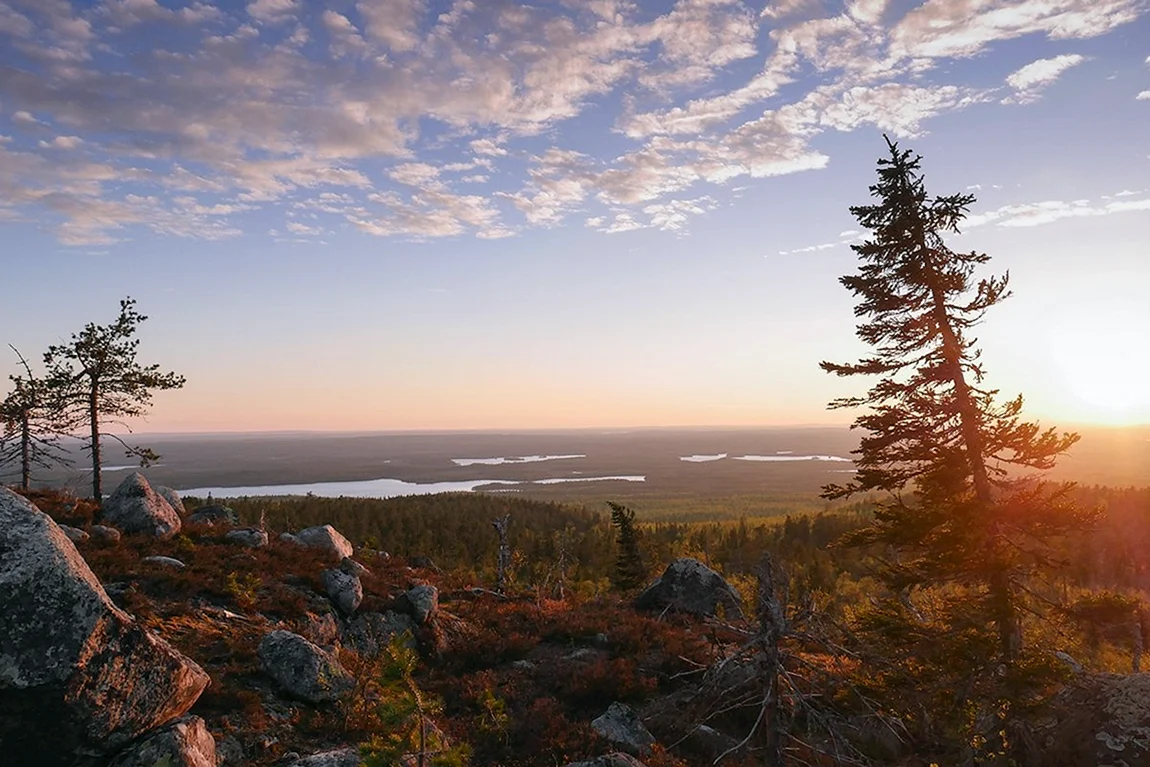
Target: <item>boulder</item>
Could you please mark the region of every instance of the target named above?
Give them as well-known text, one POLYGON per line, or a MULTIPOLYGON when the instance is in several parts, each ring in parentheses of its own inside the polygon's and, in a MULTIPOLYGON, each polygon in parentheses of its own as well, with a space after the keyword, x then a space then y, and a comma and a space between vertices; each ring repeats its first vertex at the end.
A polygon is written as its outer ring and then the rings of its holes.
POLYGON ((568 764, 566 767, 646 767, 644 764, 628 754, 620 752, 614 752, 596 758, 592 760, 573 763, 568 764))
POLYGON ((434 617, 438 610, 438 589, 432 585, 420 584, 409 589, 404 595, 402 600, 406 609, 414 618, 416 623, 421 625, 426 623, 434 617))
POLYGON ((339 569, 344 572, 358 577, 370 573, 369 569, 364 565, 349 557, 345 557, 340 561, 339 569))
POLYGON ((743 618, 740 596, 718 573, 697 560, 690 558, 680 558, 669 565, 662 575, 643 591, 635 600, 635 607, 642 610, 660 610, 670 609, 701 616, 714 616, 718 607, 722 605, 728 618, 743 618))
POLYGON ((614 745, 634 754, 642 755, 650 752, 651 747, 656 741, 633 710, 623 703, 616 702, 611 704, 605 713, 592 721, 591 726, 599 734, 614 745))
POLYGON ((156 486, 155 489, 158 494, 166 500, 176 513, 182 516, 186 513, 185 507, 181 498, 178 492, 170 487, 162 486, 156 486))
POLYGON ((210 680, 200 667, 144 628, 113 604, 90 569, 56 523, 24 499, 0 487, 0 663, 0 762, 16 765, 73 765, 83 758, 113 755, 144 734, 187 713, 210 680))
POLYGON ((349 622, 343 630, 342 641, 349 647, 365 657, 376 657, 389 642, 393 636, 406 633, 413 636, 416 627, 411 618, 405 614, 388 611, 384 613, 361 613, 349 622))
POLYGON ((101 520, 112 524, 126 534, 145 534, 161 539, 169 539, 181 530, 181 518, 167 501, 151 488, 144 476, 138 472, 131 472, 102 504, 101 520))
POLYGON ((248 764, 245 752, 243 747, 239 740, 234 736, 230 735, 226 735, 216 743, 217 760, 219 767, 243 767, 248 764))
POLYGON ((358 748, 343 748, 314 754, 289 763, 287 767, 360 767, 362 760, 358 748))
POLYGON ((423 555, 418 555, 409 557, 408 564, 411 568, 420 569, 426 569, 438 573, 441 571, 431 558, 423 555))
POLYGON ((353 680, 346 670, 327 652, 298 635, 287 631, 277 630, 265 636, 259 644, 258 653, 264 671, 278 683, 289 696, 302 700, 315 703, 337 699, 353 687, 353 680))
POLYGON ((306 545, 298 538, 293 534, 286 532, 280 534, 279 538, 282 542, 290 544, 294 546, 303 547, 306 545))
POLYGON ((266 531, 253 528, 242 528, 228 531, 224 537, 226 542, 250 548, 262 548, 267 546, 269 542, 269 537, 266 531))
POLYGON ((1098 765, 1150 765, 1150 674, 1083 674, 1076 674, 1071 683, 1053 698, 1047 709, 1050 719, 1035 726, 1035 743, 1040 744, 1039 753, 1030 754, 1026 763, 1058 765, 1062 767, 1094 767, 1098 765))
POLYGON ((92 525, 90 529, 90 534, 93 540, 104 543, 112 543, 120 541, 121 537, 120 531, 112 527, 101 525, 92 525))
POLYGON ((323 577, 326 591, 335 606, 345 615, 351 615, 359 606, 363 599, 363 587, 359 577, 347 573, 340 569, 324 570, 323 577))
POLYGON ((217 754, 215 741, 205 725, 204 720, 197 716, 186 716, 167 726, 152 732, 144 739, 126 749, 110 762, 109 767, 217 767, 217 754))
POLYGON ((239 519, 237 513, 229 507, 219 504, 209 504, 195 509, 187 518, 188 524, 198 524, 212 526, 218 524, 234 526, 239 524, 239 519))
POLYGON ((90 538, 90 534, 81 529, 76 528, 65 525, 59 525, 61 531, 74 543, 87 542, 90 538))
POLYGON ((140 561, 145 564, 149 564, 171 569, 180 570, 185 569, 186 565, 181 561, 171 557, 156 555, 142 557, 140 561))
POLYGON ((353 545, 331 525, 324 525, 304 529, 295 534, 295 538, 305 547, 329 551, 341 559, 353 556, 353 545))

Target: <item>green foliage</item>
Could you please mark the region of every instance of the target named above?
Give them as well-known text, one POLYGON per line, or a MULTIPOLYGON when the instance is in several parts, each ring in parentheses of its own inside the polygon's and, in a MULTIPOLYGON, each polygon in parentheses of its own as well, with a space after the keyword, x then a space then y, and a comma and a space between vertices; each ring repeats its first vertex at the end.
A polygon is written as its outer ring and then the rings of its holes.
POLYGON ((150 407, 153 391, 182 388, 185 378, 173 372, 162 372, 157 364, 141 365, 137 360, 139 341, 135 336, 139 325, 149 318, 136 311, 134 298, 121 299, 119 317, 109 325, 88 324, 65 343, 50 346, 44 357, 51 385, 58 394, 69 421, 87 427, 85 450, 91 455, 93 478, 93 497, 98 503, 102 497, 101 468, 101 437, 110 436, 120 442, 129 457, 138 457, 143 467, 159 458, 151 449, 130 445, 115 435, 108 434, 101 429, 110 424, 124 425, 124 420, 145 415, 150 407))
POLYGON ((878 203, 850 208, 870 237, 852 248, 860 258, 859 272, 839 279, 857 298, 858 338, 873 348, 873 355, 852 364, 821 363, 824 370, 843 376, 865 375, 879 378, 865 395, 834 400, 831 408, 870 408, 853 423, 866 432, 856 453, 857 474, 845 485, 828 485, 823 492, 828 500, 878 491, 888 494, 876 505, 874 523, 852 537, 855 543, 881 544, 897 554, 883 561, 884 577, 894 594, 904 596, 915 588, 950 583, 979 585, 959 610, 997 624, 1000 656, 1011 663, 1022 649, 1020 610, 1022 578, 1053 563, 1052 546, 1058 537, 1084 529, 1091 519, 1074 505, 1067 486, 1051 488, 1019 476, 1019 469, 1047 469, 1079 438, 1021 420, 1022 396, 1000 404, 995 390, 984 387, 980 352, 969 334, 989 309, 1008 297, 1007 276, 974 280, 975 269, 990 260, 986 254, 953 252, 943 238, 956 232, 974 198, 963 194, 928 199, 918 157, 887 140, 890 158, 878 160, 879 182, 870 188, 878 203))
POLYGON ((21 490, 30 490, 34 468, 49 468, 56 464, 66 465, 72 463, 58 442, 67 427, 61 411, 58 387, 52 386, 48 380, 34 375, 28 362, 16 348, 10 345, 25 371, 24 375, 9 375, 13 388, 0 404, 0 467, 14 463, 19 473, 21 490))
POLYGON ((382 654, 383 659, 370 694, 378 701, 375 706, 375 733, 360 748, 364 767, 392 767, 409 756, 417 767, 463 767, 469 760, 469 749, 463 744, 451 746, 432 718, 442 714, 443 705, 441 700, 422 691, 413 677, 419 658, 409 646, 411 638, 407 633, 392 637, 382 654))
POLYGON ((611 512, 611 521, 616 530, 616 540, 617 554, 615 566, 612 576, 612 584, 616 590, 627 591, 641 587, 644 583, 646 576, 646 569, 643 563, 639 543, 639 534, 636 528, 634 511, 614 502, 608 502, 611 512))

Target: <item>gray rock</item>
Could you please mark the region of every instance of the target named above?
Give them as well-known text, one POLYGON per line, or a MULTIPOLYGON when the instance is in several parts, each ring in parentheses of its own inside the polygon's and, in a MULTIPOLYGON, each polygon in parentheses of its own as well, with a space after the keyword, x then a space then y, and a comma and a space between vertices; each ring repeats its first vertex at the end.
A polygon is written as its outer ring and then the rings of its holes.
POLYGON ((363 599, 363 587, 359 577, 347 573, 342 570, 324 570, 323 577, 326 591, 335 606, 345 615, 351 615, 359 606, 363 599))
POLYGON ((217 762, 218 767, 242 767, 247 764, 247 758, 243 746, 237 738, 231 735, 227 735, 220 739, 216 746, 217 762))
POLYGON ((669 565, 662 575, 643 591, 635 600, 636 608, 644 610, 659 610, 670 609, 702 616, 714 616, 718 607, 722 604, 728 617, 743 618, 740 596, 718 573, 697 560, 689 558, 680 558, 669 565))
POLYGON ((305 545, 298 537, 288 532, 280 533, 279 539, 285 543, 300 547, 304 547, 305 545))
POLYGON ((420 569, 426 569, 438 573, 441 571, 431 558, 423 555, 413 556, 408 558, 408 565, 413 568, 420 569))
POLYGON ((90 534, 93 540, 105 543, 113 543, 121 540, 121 535, 120 531, 112 527, 101 525, 92 525, 90 529, 90 534))
POLYGON ((592 721, 591 725, 594 730, 611 743, 633 754, 643 755, 649 753, 651 747, 656 741, 633 710, 623 703, 616 702, 611 704, 606 713, 592 721))
POLYGON ((210 680, 200 667, 142 627, 113 604, 90 569, 56 523, 24 499, 0 487, 0 600, 3 629, 0 633, 0 741, 5 765, 70 764, 76 753, 110 756, 146 733, 183 715, 195 702, 210 680))
POLYGON ((186 716, 161 729, 154 731, 145 738, 122 752, 110 763, 108 767, 217 767, 217 751, 215 741, 205 725, 204 720, 197 716, 186 716))
POLYGON ((296 539, 303 545, 309 548, 319 549, 332 552, 340 559, 353 556, 353 545, 331 525, 324 525, 304 529, 295 534, 296 539))
POLYGON ((74 543, 85 542, 90 539, 90 534, 84 531, 84 530, 64 525, 58 525, 63 533, 74 543))
POLYGON ((298 760, 289 764, 289 767, 360 767, 362 760, 358 748, 345 748, 315 754, 298 760))
POLYGON ((340 625, 335 615, 330 612, 319 614, 308 612, 302 622, 301 631, 305 638, 317 645, 324 646, 331 646, 336 644, 340 637, 340 625))
POLYGON ((221 504, 214 503, 196 508, 187 518, 188 524, 198 524, 212 526, 219 524, 233 526, 240 524, 237 513, 231 508, 221 504))
POLYGON ((406 632, 409 636, 414 634, 416 627, 409 615, 388 611, 384 613, 361 613, 349 622, 343 631, 342 641, 349 647, 365 657, 371 658, 376 657, 389 642, 393 636, 402 634, 406 632))
POLYGON ((422 584, 410 588, 404 595, 405 601, 417 624, 425 624, 434 617, 438 610, 438 589, 432 585, 422 584))
POLYGON ((157 566, 179 570, 186 569, 186 564, 177 559, 165 556, 153 555, 144 557, 141 560, 142 563, 155 565, 157 566))
POLYGON ((131 472, 102 504, 101 519, 113 525, 126 534, 145 534, 160 539, 169 539, 180 531, 182 524, 178 514, 149 484, 144 476, 138 472, 131 472))
POLYGON ((340 562, 339 569, 344 572, 358 577, 370 573, 369 569, 364 565, 349 557, 346 557, 340 562))
POLYGON ((315 703, 337 699, 350 690, 354 683, 347 671, 327 652, 298 635, 287 631, 279 630, 270 633, 262 639, 258 648, 258 654, 264 671, 276 681, 289 696, 302 700, 315 703))
POLYGON ((243 528, 228 531, 224 537, 226 542, 251 548, 262 548, 267 546, 269 542, 269 537, 266 531, 253 528, 243 528))
POLYGON ((162 486, 156 486, 155 489, 158 494, 166 500, 176 513, 182 516, 186 513, 185 507, 181 498, 178 492, 170 487, 162 486))
POLYGON ((596 758, 592 760, 573 763, 568 764, 566 767, 646 767, 643 763, 628 754, 620 752, 614 752, 596 758))

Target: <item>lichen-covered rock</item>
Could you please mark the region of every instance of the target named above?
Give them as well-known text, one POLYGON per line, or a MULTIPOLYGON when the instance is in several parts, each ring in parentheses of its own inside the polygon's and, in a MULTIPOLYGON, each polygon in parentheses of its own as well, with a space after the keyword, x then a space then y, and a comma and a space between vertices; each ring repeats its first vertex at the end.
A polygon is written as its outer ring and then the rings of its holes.
POLYGON ((250 548, 262 548, 267 546, 269 542, 269 537, 266 531, 253 528, 243 528, 228 531, 224 537, 226 542, 250 548))
POLYGON ((1049 706, 1050 720, 1036 727, 1036 742, 1042 744, 1042 752, 1030 755, 1029 764, 1056 764, 1060 767, 1092 767, 1107 765, 1132 767, 1150 764, 1150 674, 1083 674, 1075 675, 1071 684, 1054 698, 1049 706))
POLYGON ((351 557, 353 553, 353 545, 331 525, 324 525, 304 529, 295 534, 295 538, 305 547, 329 551, 341 560, 346 557, 351 557))
POLYGON ((161 539, 169 539, 181 530, 181 518, 167 501, 154 490, 143 475, 138 472, 130 473, 103 503, 101 515, 102 520, 113 525, 126 534, 145 534, 161 539))
POLYGON ((63 533, 74 543, 87 542, 90 538, 90 534, 84 530, 64 525, 58 525, 63 533))
POLYGON ((612 744, 634 754, 642 755, 650 752, 651 747, 656 741, 633 710, 623 703, 616 702, 611 704, 605 713, 591 722, 592 728, 612 744))
POLYGON ((113 759, 108 767, 217 767, 217 754, 215 741, 205 725, 204 720, 197 716, 187 716, 151 733, 144 739, 126 749, 113 759))
POLYGON ((646 767, 643 763, 628 754, 620 752, 614 752, 596 758, 592 760, 573 763, 568 764, 566 767, 646 767))
POLYGON ((644 610, 659 610, 670 609, 702 616, 714 616, 718 607, 722 605, 728 617, 743 617, 739 595, 718 573, 697 560, 690 558, 680 558, 670 564, 662 574, 635 599, 636 608, 644 610))
POLYGON ((143 563, 176 570, 182 570, 186 568, 186 564, 179 560, 171 557, 156 555, 152 555, 141 558, 143 559, 139 560, 143 563))
POLYGON ((337 699, 352 688, 353 680, 345 669, 327 652, 298 635, 287 631, 279 630, 270 633, 262 639, 258 648, 258 654, 264 671, 276 681, 289 696, 302 700, 315 703, 337 699))
POLYGON ((421 625, 426 623, 434 617, 438 610, 438 588, 428 584, 420 584, 409 589, 404 595, 404 602, 417 623, 421 625))
POLYGON ((363 656, 371 658, 378 656, 382 648, 388 644, 393 636, 406 633, 413 636, 416 627, 411 617, 405 614, 388 611, 384 613, 360 613, 343 628, 342 642, 363 656))
POLYGON ((344 748, 311 755, 290 763, 287 767, 359 767, 363 761, 358 748, 344 748))
POLYGON ((156 486, 155 489, 158 494, 165 499, 177 514, 183 516, 186 512, 182 499, 177 491, 169 487, 163 486, 156 486))
POLYGON ((187 518, 188 524, 198 524, 212 526, 219 524, 233 526, 239 524, 238 514, 230 507, 220 504, 209 504, 195 509, 187 518))
POLYGON ((105 543, 114 543, 121 540, 121 535, 120 531, 112 527, 101 525, 92 525, 90 529, 90 535, 94 541, 105 543))
POLYGON ((200 667, 146 630, 113 604, 72 543, 52 520, 18 495, 0 487, 0 762, 9 765, 71 765, 88 756, 111 755, 151 730, 185 714, 210 680, 200 667))
POLYGON ((362 602, 364 593, 362 584, 358 576, 347 573, 339 569, 324 571, 323 576, 326 591, 335 606, 345 615, 352 615, 362 602))

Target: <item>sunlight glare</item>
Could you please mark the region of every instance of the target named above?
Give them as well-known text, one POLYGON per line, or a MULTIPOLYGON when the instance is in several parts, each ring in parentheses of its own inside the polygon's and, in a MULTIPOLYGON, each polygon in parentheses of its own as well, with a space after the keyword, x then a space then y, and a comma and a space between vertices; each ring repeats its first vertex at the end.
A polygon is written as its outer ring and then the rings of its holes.
POLYGON ((1051 346, 1056 366, 1066 390, 1080 401, 1093 420, 1117 424, 1132 424, 1150 418, 1150 345, 1147 340, 1150 323, 1150 312, 1124 307, 1099 312, 1092 317, 1089 325, 1063 326, 1052 340, 1051 346))

